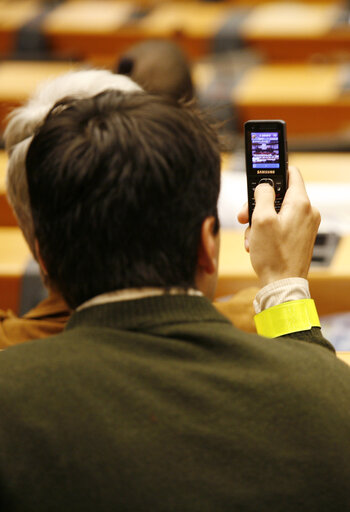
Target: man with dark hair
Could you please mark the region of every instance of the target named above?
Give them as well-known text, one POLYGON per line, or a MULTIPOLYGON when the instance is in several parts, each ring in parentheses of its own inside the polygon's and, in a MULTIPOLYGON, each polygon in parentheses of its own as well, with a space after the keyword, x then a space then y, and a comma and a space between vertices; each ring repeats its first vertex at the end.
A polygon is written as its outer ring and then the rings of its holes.
MULTIPOLYGON (((36 340, 0 353, 0 504, 5 511, 196 511, 313 511, 346 510, 350 507, 349 481, 350 369, 336 358, 330 344, 322 337, 316 314, 302 291, 320 218, 309 202, 299 172, 290 168, 290 185, 279 215, 274 210, 274 190, 266 184, 256 188, 256 208, 245 240, 255 269, 261 280, 259 326, 276 331, 275 317, 282 337, 270 339, 238 331, 209 303, 216 287, 219 247, 219 227, 216 208, 220 178, 220 152, 215 130, 189 106, 140 92, 127 94, 109 91, 89 99, 63 101, 52 110, 30 144, 26 164, 38 259, 69 305, 76 310, 63 333, 48 341, 36 340)), ((242 222, 248 221, 246 207, 239 216, 242 222)))
POLYGON ((218 233, 217 202, 220 183, 219 145, 213 128, 202 122, 191 108, 176 108, 176 100, 165 100, 155 97, 149 103, 146 94, 132 95, 130 99, 110 93, 85 103, 73 103, 66 114, 59 117, 52 115, 44 136, 49 142, 55 140, 55 150, 47 153, 40 148, 40 167, 36 161, 36 148, 42 145, 42 133, 37 135, 27 155, 27 167, 37 169, 28 173, 28 181, 32 186, 31 200, 40 250, 50 279, 59 286, 71 307, 75 308, 88 299, 104 292, 146 286, 194 288, 201 225, 207 217, 212 217, 213 233, 218 233), (66 188, 70 207, 62 203, 57 185, 62 175, 66 178, 62 184, 66 188), (65 166, 75 169, 70 176, 66 173, 65 166), (65 248, 76 246, 77 252, 65 248), (45 176, 40 175, 42 168, 46 169, 45 176), (49 165, 54 159, 58 166, 49 165), (77 221, 74 225, 71 216, 77 221))

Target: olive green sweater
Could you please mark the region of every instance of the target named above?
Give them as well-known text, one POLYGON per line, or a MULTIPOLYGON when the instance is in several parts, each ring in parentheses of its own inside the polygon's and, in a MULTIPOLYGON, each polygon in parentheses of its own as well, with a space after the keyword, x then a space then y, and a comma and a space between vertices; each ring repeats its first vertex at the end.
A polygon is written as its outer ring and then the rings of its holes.
POLYGON ((72 315, 65 332, 48 340, 38 340, 8 349, 0 354, 0 509, 7 512, 20 511, 47 512, 92 511, 208 512, 249 511, 255 512, 350 511, 350 368, 338 360, 318 329, 300 334, 306 341, 284 338, 271 340, 238 331, 202 297, 164 296, 92 307, 72 315))

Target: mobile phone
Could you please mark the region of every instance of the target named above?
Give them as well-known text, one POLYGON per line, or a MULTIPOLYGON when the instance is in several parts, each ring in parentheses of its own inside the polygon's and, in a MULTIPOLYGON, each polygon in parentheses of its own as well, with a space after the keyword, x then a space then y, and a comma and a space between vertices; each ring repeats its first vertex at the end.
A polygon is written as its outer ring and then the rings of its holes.
POLYGON ((244 124, 245 132, 245 142, 246 168, 248 195, 249 219, 250 224, 255 205, 254 192, 256 187, 261 183, 268 183, 275 188, 275 209, 279 213, 288 184, 288 156, 286 130, 286 123, 282 120, 249 120, 244 124))

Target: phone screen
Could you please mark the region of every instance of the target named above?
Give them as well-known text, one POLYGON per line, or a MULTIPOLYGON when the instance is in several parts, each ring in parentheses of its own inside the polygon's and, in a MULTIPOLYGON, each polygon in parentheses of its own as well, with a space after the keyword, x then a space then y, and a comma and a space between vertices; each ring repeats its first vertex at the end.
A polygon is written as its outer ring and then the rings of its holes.
MULTIPOLYGON (((278 132, 251 132, 252 158, 252 167, 257 170, 257 175, 261 171, 266 172, 280 168, 280 153, 278 136, 278 132)), ((271 174, 275 174, 275 171, 271 171, 271 174)))
POLYGON ((264 182, 269 184, 274 187, 276 196, 275 203, 276 212, 280 210, 287 186, 287 168, 288 164, 285 122, 279 120, 263 121, 248 121, 245 126, 246 164, 248 192, 249 214, 250 221, 255 205, 254 192, 257 185, 264 182))

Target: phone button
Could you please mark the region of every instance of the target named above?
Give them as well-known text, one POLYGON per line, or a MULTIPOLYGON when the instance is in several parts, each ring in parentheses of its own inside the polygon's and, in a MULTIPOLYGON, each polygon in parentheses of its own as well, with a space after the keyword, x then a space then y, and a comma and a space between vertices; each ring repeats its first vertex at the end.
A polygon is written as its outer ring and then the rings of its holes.
POLYGON ((274 181, 270 178, 262 178, 259 182, 259 184, 263 183, 267 183, 268 184, 272 187, 274 188, 274 181))

